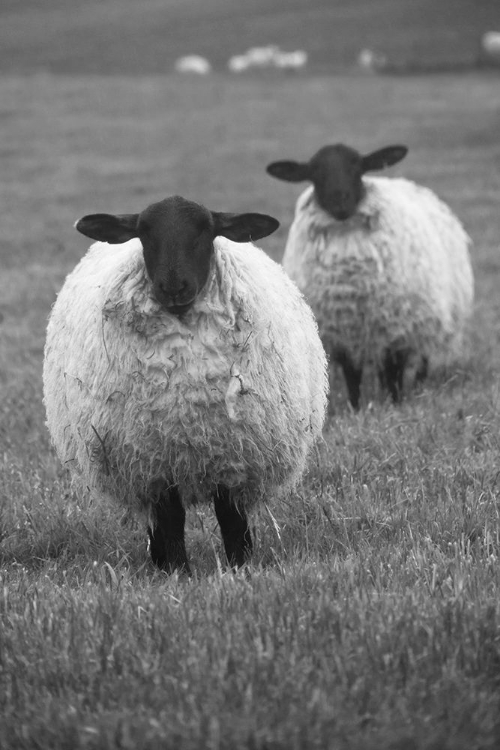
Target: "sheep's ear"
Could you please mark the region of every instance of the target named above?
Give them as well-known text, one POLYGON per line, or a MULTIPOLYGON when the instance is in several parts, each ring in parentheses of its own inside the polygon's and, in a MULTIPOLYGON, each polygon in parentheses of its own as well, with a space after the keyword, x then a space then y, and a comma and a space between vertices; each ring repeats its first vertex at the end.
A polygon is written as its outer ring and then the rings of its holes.
POLYGON ((300 182, 311 179, 310 172, 310 167, 308 163, 301 163, 293 161, 278 161, 270 164, 266 167, 267 173, 276 178, 284 181, 293 182, 300 182))
POLYGON ((363 172, 381 170, 402 160, 408 152, 407 146, 397 145, 384 148, 362 157, 362 166, 363 172))
POLYGON ((260 239, 269 235, 279 227, 279 222, 272 217, 264 214, 254 213, 236 214, 230 213, 212 212, 214 223, 214 237, 219 236, 223 236, 235 242, 248 242, 260 239))
POLYGON ((115 215, 107 214, 94 214, 85 216, 77 221, 74 226, 82 234, 92 239, 113 244, 120 244, 138 236, 137 230, 138 214, 115 215))

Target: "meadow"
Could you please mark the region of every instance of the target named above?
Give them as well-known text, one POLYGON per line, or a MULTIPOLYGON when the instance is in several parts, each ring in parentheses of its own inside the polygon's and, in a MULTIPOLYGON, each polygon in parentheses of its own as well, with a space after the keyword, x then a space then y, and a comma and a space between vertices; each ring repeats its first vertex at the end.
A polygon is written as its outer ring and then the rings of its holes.
POLYGON ((77 749, 284 750, 325 747, 334 750, 491 750, 500 746, 500 392, 498 374, 500 367, 500 162, 498 74, 491 72, 402 77, 363 77, 350 73, 293 77, 259 76, 236 79, 218 73, 205 80, 155 75, 102 75, 10 71, 0 77, 0 501, 0 749, 77 749), (345 141, 367 151, 391 143, 407 143, 410 156, 391 171, 429 185, 457 211, 473 240, 476 299, 468 359, 459 369, 438 375, 396 408, 369 386, 359 414, 348 408, 341 378, 334 384, 333 407, 307 476, 294 497, 265 505, 253 519, 256 543, 252 565, 246 573, 227 572, 215 517, 208 507, 189 512, 187 544, 195 575, 190 580, 156 571, 149 560, 144 529, 119 509, 75 492, 52 451, 44 423, 41 372, 47 315, 65 276, 89 245, 71 226, 83 213, 137 211, 169 194, 180 194, 222 211, 264 211, 281 219, 281 229, 259 244, 279 262, 300 186, 279 185, 265 174, 265 165, 274 159, 307 157, 323 143, 345 141))

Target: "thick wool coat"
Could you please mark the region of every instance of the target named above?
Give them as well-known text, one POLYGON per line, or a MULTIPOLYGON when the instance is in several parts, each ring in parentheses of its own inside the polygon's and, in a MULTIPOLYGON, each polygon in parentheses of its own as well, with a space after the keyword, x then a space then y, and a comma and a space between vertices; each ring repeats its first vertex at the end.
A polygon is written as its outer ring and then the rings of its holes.
POLYGON ((52 309, 48 326, 43 375, 47 425, 59 457, 74 475, 95 491, 111 495, 126 504, 147 510, 153 485, 158 482, 178 485, 184 505, 208 499, 218 483, 233 489, 234 502, 248 506, 292 488, 303 474, 311 448, 321 433, 325 415, 327 386, 326 359, 312 311, 282 268, 252 244, 239 244, 217 237, 208 282, 189 311, 180 318, 166 312, 154 299, 139 239, 120 245, 94 244, 66 280, 52 309))
POLYGON ((472 311, 474 288, 469 250, 470 240, 456 216, 432 191, 405 179, 367 177, 363 179, 365 194, 355 215, 345 222, 337 221, 323 210, 316 201, 313 186, 306 189, 298 200, 283 259, 283 267, 299 287, 312 307, 327 354, 335 361, 347 353, 355 366, 378 366, 386 348, 404 348, 418 360, 422 356, 428 359, 430 369, 455 362, 463 356, 466 326, 472 311))

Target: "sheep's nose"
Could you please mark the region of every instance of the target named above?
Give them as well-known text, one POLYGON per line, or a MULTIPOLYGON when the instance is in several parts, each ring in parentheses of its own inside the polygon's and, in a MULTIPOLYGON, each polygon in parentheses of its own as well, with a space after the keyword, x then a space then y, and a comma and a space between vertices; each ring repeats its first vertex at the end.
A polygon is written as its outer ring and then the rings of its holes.
POLYGON ((342 221, 346 220, 350 217, 351 213, 347 210, 343 209, 337 209, 334 213, 334 218, 335 218, 340 221, 342 221))
POLYGON ((161 293, 167 296, 174 298, 180 296, 185 292, 188 287, 188 282, 184 280, 179 281, 173 285, 167 281, 159 280, 157 286, 161 293))
POLYGON ((178 283, 173 287, 165 281, 158 281, 154 288, 154 293, 157 300, 167 311, 175 315, 179 315, 187 311, 192 305, 196 296, 196 292, 187 281, 182 281, 178 283))

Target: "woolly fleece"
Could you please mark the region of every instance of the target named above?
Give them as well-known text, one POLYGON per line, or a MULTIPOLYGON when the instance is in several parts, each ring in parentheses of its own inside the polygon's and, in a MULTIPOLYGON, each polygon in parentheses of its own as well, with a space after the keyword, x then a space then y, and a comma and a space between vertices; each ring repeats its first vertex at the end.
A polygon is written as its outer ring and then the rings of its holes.
POLYGON ((309 451, 321 432, 326 410, 327 374, 326 360, 312 313, 297 288, 278 265, 252 244, 237 244, 220 237, 215 240, 212 266, 206 286, 182 320, 162 309, 152 295, 139 239, 119 245, 96 243, 67 278, 52 309, 47 331, 43 377, 48 429, 61 461, 90 488, 141 510, 148 508, 148 494, 157 481, 178 484, 184 505, 209 499, 217 483, 232 487, 234 501, 249 507, 263 498, 292 489, 304 471, 309 451))
POLYGON ((415 355, 428 357, 430 369, 454 362, 463 355, 465 326, 471 314, 473 299, 473 277, 469 254, 470 239, 453 213, 432 191, 405 179, 367 177, 363 179, 365 194, 355 215, 345 222, 337 222, 317 204, 312 185, 299 196, 283 259, 283 267, 299 287, 312 307, 327 354, 334 360, 346 352, 355 366, 371 365, 377 367, 385 348, 391 345, 406 346, 415 355))

